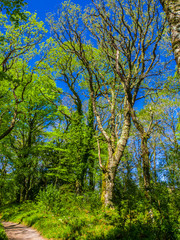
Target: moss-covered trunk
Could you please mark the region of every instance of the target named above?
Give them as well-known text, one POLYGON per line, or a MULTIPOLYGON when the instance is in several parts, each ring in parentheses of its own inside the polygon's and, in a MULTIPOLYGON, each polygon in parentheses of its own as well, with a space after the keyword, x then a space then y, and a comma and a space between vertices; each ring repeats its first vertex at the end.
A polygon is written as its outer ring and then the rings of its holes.
POLYGON ((115 177, 113 173, 111 172, 105 172, 104 174, 103 172, 102 181, 102 189, 101 200, 104 207, 106 207, 113 208, 114 204, 113 205, 113 200, 114 184, 114 179, 115 177))
POLYGON ((114 184, 115 178, 116 173, 117 165, 115 161, 111 147, 109 145, 109 149, 108 154, 109 156, 107 164, 103 171, 102 176, 102 190, 101 199, 103 206, 103 207, 107 208, 105 207, 113 208, 114 204, 113 203, 113 196, 114 188, 115 182, 114 184))

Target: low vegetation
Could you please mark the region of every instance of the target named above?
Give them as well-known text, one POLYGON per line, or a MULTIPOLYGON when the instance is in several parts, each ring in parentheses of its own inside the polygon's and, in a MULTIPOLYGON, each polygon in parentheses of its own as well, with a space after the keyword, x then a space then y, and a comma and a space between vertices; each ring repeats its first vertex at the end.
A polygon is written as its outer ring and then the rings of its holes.
POLYGON ((0 222, 0 240, 8 240, 8 239, 5 232, 4 228, 0 222))
POLYGON ((153 200, 152 205, 148 205, 146 198, 142 196, 139 190, 131 194, 125 191, 121 201, 116 202, 116 209, 102 209, 102 207, 99 203, 99 193, 89 193, 81 196, 77 196, 73 193, 64 194, 51 185, 45 190, 40 192, 36 200, 36 202, 28 201, 21 204, 15 204, 7 205, 1 208, 2 218, 6 221, 11 221, 19 223, 23 223, 36 229, 45 237, 49 239, 93 239, 107 239, 111 240, 116 239, 128 240, 140 239, 159 240, 180 239, 179 227, 180 221, 180 217, 179 205, 180 199, 176 191, 169 193, 163 186, 153 191, 159 191, 160 201, 153 200))

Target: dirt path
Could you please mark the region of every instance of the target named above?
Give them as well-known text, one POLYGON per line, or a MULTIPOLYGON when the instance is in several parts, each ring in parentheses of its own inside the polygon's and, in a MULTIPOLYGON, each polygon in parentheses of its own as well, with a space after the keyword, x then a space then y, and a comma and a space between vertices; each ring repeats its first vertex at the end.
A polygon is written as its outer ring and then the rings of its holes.
POLYGON ((33 229, 20 224, 9 222, 2 222, 3 227, 4 226, 7 236, 8 236, 9 240, 45 240, 45 239, 41 237, 39 233, 33 229))

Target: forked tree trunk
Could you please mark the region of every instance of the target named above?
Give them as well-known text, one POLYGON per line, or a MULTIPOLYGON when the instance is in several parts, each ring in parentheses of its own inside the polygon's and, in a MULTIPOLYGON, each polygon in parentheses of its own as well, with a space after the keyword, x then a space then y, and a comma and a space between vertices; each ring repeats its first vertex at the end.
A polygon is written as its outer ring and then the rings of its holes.
POLYGON ((171 34, 172 47, 175 57, 176 62, 178 67, 178 71, 180 74, 180 0, 160 0, 161 3, 163 7, 164 12, 165 12, 170 26, 171 34))
POLYGON ((129 137, 129 133, 131 124, 130 117, 130 112, 128 108, 127 110, 126 99, 125 102, 125 108, 126 110, 124 114, 124 119, 122 131, 120 139, 117 142, 116 146, 110 141, 108 144, 108 161, 107 161, 105 166, 104 167, 101 161, 100 150, 100 145, 98 141, 98 144, 99 160, 100 166, 102 170, 102 192, 101 197, 102 203, 104 208, 114 208, 113 201, 114 185, 117 169, 121 160, 129 137))

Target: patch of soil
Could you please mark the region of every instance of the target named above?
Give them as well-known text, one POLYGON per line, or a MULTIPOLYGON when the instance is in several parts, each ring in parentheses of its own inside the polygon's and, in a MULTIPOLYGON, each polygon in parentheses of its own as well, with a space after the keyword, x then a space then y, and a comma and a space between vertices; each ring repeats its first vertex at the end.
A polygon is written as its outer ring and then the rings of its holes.
POLYGON ((45 239, 41 237, 39 233, 35 230, 29 227, 23 226, 25 225, 9 222, 2 222, 3 227, 4 225, 5 231, 9 239, 10 240, 45 240, 45 239))

